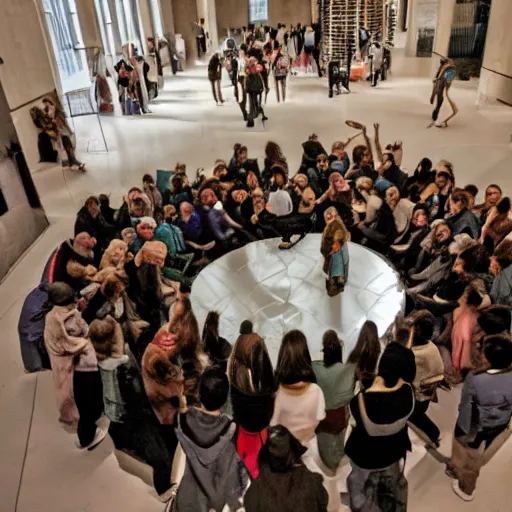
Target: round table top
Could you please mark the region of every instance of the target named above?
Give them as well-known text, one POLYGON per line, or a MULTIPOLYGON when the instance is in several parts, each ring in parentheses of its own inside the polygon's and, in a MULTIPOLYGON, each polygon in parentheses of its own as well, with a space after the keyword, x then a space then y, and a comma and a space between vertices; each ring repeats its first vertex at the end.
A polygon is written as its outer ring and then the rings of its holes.
POLYGON ((192 307, 201 328, 209 311, 214 310, 220 313, 220 334, 233 345, 238 337, 241 322, 247 319, 253 322, 255 331, 264 338, 272 360, 275 364, 283 335, 293 329, 299 329, 306 335, 312 358, 321 359, 322 337, 326 330, 333 328, 344 342, 344 360, 355 345, 361 327, 366 320, 375 321, 380 336, 384 335, 393 322, 398 313, 403 312, 405 304, 405 294, 398 275, 383 257, 360 245, 349 243, 349 274, 344 293, 332 298, 327 295, 324 275, 322 271, 323 258, 320 252, 321 234, 310 234, 290 250, 279 250, 280 239, 272 239, 253 242, 214 261, 201 271, 194 282, 191 294, 192 307))

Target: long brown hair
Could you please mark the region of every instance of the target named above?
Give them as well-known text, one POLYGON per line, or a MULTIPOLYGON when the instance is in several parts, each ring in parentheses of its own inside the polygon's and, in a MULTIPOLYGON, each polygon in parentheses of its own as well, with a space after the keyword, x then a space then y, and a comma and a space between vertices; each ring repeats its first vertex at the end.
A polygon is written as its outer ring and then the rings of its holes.
POLYGON ((265 153, 266 157, 270 162, 272 164, 283 164, 287 167, 287 161, 284 155, 280 146, 276 143, 272 141, 268 141, 265 148, 265 153))
POLYGON ((244 335, 240 335, 235 344, 228 365, 228 375, 231 385, 235 387, 246 394, 252 395, 256 395, 273 393, 276 389, 276 385, 272 365, 264 340, 258 334, 248 334, 244 335))
POLYGON ((316 383, 316 377, 312 366, 312 362, 305 335, 300 330, 292 330, 284 335, 280 348, 278 358, 275 374, 276 379, 279 384, 289 385, 304 382, 316 383))
POLYGON ((356 345, 349 356, 348 363, 356 364, 356 378, 360 380, 366 375, 374 375, 376 370, 381 350, 377 327, 375 323, 371 321, 366 321, 362 327, 356 345))
POLYGON ((191 301, 187 298, 182 298, 178 301, 178 305, 182 305, 183 311, 176 312, 169 325, 169 332, 178 335, 178 342, 180 349, 180 354, 184 359, 191 357, 196 354, 200 343, 199 329, 197 320, 192 310, 191 301))

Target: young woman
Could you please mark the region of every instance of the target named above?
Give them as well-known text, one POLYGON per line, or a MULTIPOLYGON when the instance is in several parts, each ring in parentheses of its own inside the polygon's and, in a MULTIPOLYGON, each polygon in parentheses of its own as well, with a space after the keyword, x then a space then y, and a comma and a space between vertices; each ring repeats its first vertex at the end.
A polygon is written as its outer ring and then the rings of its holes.
POLYGON ((315 437, 315 431, 318 425, 325 417, 325 400, 322 390, 316 383, 316 376, 313 370, 311 359, 305 335, 301 331, 292 330, 283 337, 279 353, 275 374, 276 381, 279 385, 276 397, 274 412, 270 425, 284 425, 306 448, 315 437))
POLYGON ((95 351, 88 337, 89 329, 77 308, 74 291, 67 283, 57 282, 49 284, 48 299, 53 307, 46 317, 44 336, 44 341, 50 359, 57 398, 57 402, 60 416, 59 421, 69 425, 78 420, 77 430, 78 436, 77 447, 81 449, 92 449, 106 437, 107 432, 97 427, 95 422, 101 417, 103 410, 103 389, 95 351))
POLYGON ((348 424, 348 412, 347 407, 354 394, 354 380, 355 364, 351 363, 343 364, 342 360, 343 348, 343 343, 338 337, 335 331, 329 330, 324 333, 322 344, 323 350, 323 361, 313 361, 313 369, 317 378, 317 382, 324 394, 326 405, 326 418, 317 426, 317 436, 320 455, 323 461, 328 468, 335 471, 339 465, 344 454, 344 441, 346 428, 348 424))
POLYGON ((219 54, 215 53, 211 58, 208 65, 208 78, 211 84, 212 92, 214 100, 217 106, 221 106, 224 102, 222 95, 221 87, 222 75, 222 61, 219 54))
POLYGON ((276 388, 272 365, 263 339, 256 334, 241 334, 234 346, 228 362, 227 372, 230 383, 230 395, 234 421, 238 425, 237 442, 238 452, 254 479, 258 476, 258 453, 267 440, 267 428, 274 412, 274 395, 276 388))
POLYGON ((345 450, 350 460, 352 470, 348 477, 347 482, 351 511, 360 512, 371 510, 392 510, 396 512, 405 512, 407 508, 407 482, 403 472, 404 464, 400 463, 406 456, 406 452, 412 450, 407 430, 407 421, 413 412, 415 403, 413 388, 400 377, 403 367, 408 365, 411 357, 414 357, 409 349, 397 343, 390 343, 384 352, 380 361, 377 375, 371 387, 353 398, 350 404, 350 408, 355 425, 348 439, 345 450))
POLYGON ((348 242, 350 239, 350 235, 337 211, 335 207, 330 207, 325 211, 324 215, 326 226, 322 236, 321 252, 324 258, 323 272, 328 276, 326 283, 327 292, 330 297, 335 296, 344 291, 345 285, 348 278, 349 262, 349 255, 348 242))
POLYGON ((362 327, 356 345, 350 354, 347 363, 356 365, 355 374, 355 379, 360 382, 363 389, 369 388, 372 384, 374 379, 381 350, 377 327, 375 323, 371 321, 366 321, 362 327))
POLYGON ((219 313, 215 311, 210 311, 206 318, 202 334, 202 343, 205 354, 209 356, 211 362, 216 365, 220 366, 225 372, 227 368, 227 362, 231 352, 232 348, 228 341, 219 335, 219 313))

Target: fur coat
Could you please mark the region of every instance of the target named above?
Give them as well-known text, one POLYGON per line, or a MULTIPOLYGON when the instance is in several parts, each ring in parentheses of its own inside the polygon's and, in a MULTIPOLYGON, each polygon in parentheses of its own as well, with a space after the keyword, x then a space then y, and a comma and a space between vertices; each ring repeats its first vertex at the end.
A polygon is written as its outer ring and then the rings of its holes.
POLYGON ((161 424, 171 425, 175 423, 176 415, 182 403, 184 392, 184 379, 182 371, 175 356, 176 348, 174 342, 175 336, 162 330, 157 333, 152 343, 147 346, 142 359, 142 374, 145 390, 154 412, 161 424))
POLYGON ((95 350, 98 361, 103 361, 108 358, 121 358, 124 354, 124 339, 121 326, 112 316, 108 315, 103 320, 97 319, 90 324, 89 332, 90 338, 95 350))
POLYGON ((93 347, 87 338, 88 328, 77 309, 73 306, 56 306, 47 314, 44 335, 45 345, 50 358, 56 394, 57 404, 60 416, 59 420, 64 423, 70 424, 78 419, 78 411, 74 402, 73 387, 73 374, 75 367, 75 359, 79 358, 77 368, 81 371, 97 371, 97 362, 93 347))

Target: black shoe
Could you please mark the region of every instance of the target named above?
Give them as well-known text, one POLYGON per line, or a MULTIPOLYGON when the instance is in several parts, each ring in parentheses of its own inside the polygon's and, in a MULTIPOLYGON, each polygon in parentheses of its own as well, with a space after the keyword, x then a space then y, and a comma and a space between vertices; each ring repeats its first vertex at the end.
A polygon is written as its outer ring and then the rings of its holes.
POLYGON ((267 118, 265 115, 263 115, 262 120, 264 122, 268 120, 268 116, 267 118))
POLYGON ((254 127, 254 120, 250 119, 251 120, 248 120, 246 125, 249 129, 250 128, 254 127))

